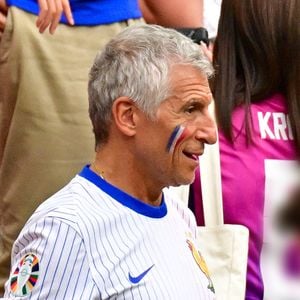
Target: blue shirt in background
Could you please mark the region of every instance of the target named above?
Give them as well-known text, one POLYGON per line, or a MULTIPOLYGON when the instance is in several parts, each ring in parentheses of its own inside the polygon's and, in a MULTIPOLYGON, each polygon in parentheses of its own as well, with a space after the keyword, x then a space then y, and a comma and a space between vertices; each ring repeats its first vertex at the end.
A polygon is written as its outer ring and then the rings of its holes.
MULTIPOLYGON (((108 24, 132 19, 141 18, 141 12, 139 8, 137 0, 70 0, 71 9, 73 14, 73 17, 75 22, 75 26, 91 26, 95 25, 108 24)), ((10 6, 15 6, 23 10, 33 14, 37 15, 39 11, 37 0, 7 0, 7 4, 10 6)), ((65 16, 63 15, 61 19, 61 23, 67 23, 65 16)))

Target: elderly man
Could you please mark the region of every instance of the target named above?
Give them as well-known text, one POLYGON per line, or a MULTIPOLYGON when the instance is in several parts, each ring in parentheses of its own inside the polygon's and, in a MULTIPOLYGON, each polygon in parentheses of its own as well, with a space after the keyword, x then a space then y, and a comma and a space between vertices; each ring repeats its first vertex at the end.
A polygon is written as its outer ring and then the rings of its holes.
POLYGON ((188 5, 181 0, 142 0, 141 13, 137 0, 0 0, 0 212, 0 298, 3 294, 5 282, 9 276, 10 254, 13 242, 17 237, 26 221, 39 204, 70 181, 82 166, 93 158, 93 147, 94 139, 90 122, 86 117, 87 105, 86 97, 87 73, 96 53, 113 37, 125 27, 141 22, 142 13, 147 22, 152 22, 169 27, 198 27, 202 25, 202 0, 190 0, 188 5), (75 26, 66 26, 67 22, 75 26))
POLYGON ((6 297, 28 299, 207 299, 214 299, 214 291, 205 264, 195 245, 195 220, 191 212, 175 199, 166 187, 192 183, 199 156, 203 153, 205 143, 212 144, 216 139, 215 127, 208 110, 211 98, 207 77, 212 74, 211 65, 196 44, 176 31, 153 25, 138 25, 127 28, 108 43, 102 52, 98 54, 90 71, 89 90, 89 110, 96 141, 96 153, 94 162, 84 168, 70 183, 40 206, 25 225, 13 247, 11 276, 6 285, 6 297))

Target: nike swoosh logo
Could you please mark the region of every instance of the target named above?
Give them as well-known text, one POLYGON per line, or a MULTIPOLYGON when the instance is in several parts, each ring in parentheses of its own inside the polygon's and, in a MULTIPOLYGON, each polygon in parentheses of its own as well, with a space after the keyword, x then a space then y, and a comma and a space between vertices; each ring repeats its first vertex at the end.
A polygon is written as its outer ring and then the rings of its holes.
POLYGON ((136 284, 140 282, 152 268, 153 266, 154 268, 154 263, 153 265, 139 275, 135 277, 130 274, 130 273, 129 271, 128 275, 130 282, 133 282, 131 283, 136 284))

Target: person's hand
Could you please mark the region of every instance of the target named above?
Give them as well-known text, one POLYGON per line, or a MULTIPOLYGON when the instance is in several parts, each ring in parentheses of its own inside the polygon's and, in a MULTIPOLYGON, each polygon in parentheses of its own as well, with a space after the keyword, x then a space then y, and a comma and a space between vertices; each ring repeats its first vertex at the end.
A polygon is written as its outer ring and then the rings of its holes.
POLYGON ((43 33, 49 26, 49 31, 52 35, 54 33, 59 23, 62 14, 64 13, 69 24, 74 26, 74 22, 70 5, 69 0, 38 0, 39 8, 40 9, 37 21, 36 20, 36 25, 38 28, 40 33, 43 33))
POLYGON ((6 23, 6 19, 8 7, 5 0, 0 0, 0 42, 2 37, 2 36, 6 23))
POLYGON ((207 46, 204 42, 201 41, 200 44, 200 46, 204 53, 206 55, 210 62, 214 61, 213 60, 213 56, 212 49, 208 47, 207 46))

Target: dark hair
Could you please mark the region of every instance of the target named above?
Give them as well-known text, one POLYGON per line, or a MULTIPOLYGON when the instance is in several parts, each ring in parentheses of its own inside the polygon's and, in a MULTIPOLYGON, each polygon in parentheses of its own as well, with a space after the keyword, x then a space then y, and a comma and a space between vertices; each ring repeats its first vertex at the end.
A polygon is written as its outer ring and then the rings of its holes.
POLYGON ((228 139, 233 141, 231 122, 231 115, 235 107, 241 104, 245 105, 246 118, 245 123, 248 140, 251 140, 251 127, 249 108, 251 103, 260 101, 277 92, 282 93, 286 98, 289 116, 297 150, 300 156, 300 22, 300 0, 223 0, 222 3, 218 31, 214 47, 213 63, 216 70, 216 75, 212 83, 212 89, 215 100, 217 120, 220 127, 228 139))

